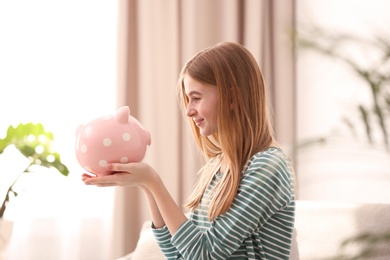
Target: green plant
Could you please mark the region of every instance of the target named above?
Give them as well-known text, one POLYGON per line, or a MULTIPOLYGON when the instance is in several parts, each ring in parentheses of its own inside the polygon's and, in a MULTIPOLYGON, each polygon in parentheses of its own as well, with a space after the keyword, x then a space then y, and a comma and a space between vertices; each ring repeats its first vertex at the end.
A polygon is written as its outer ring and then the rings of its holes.
POLYGON ((329 259, 336 260, 348 260, 371 259, 384 259, 389 256, 390 252, 389 244, 390 242, 390 232, 376 233, 365 232, 357 235, 353 237, 347 239, 343 241, 339 248, 339 253, 335 256, 329 259), (350 253, 348 249, 355 249, 356 252, 350 253))
MULTIPOLYGON (((299 51, 306 50, 310 50, 343 65, 350 72, 367 87, 371 103, 364 103, 356 102, 354 113, 346 115, 342 120, 351 130, 356 137, 356 125, 363 126, 365 133, 364 133, 369 143, 375 145, 377 141, 390 153, 390 40, 386 33, 376 35, 370 38, 362 38, 351 34, 325 30, 316 26, 312 26, 306 27, 301 24, 293 34, 294 42, 299 51)), ((338 254, 324 260, 332 260, 387 259, 390 254, 390 233, 384 226, 383 233, 370 233, 370 232, 358 234, 343 241, 338 250, 338 254)), ((321 137, 302 142, 296 149, 313 145, 323 144, 327 141, 327 137, 321 137)))
POLYGON ((13 145, 26 157, 30 160, 30 164, 21 174, 17 176, 9 187, 6 187, 7 191, 1 205, 0 212, 0 218, 2 218, 6 209, 8 203, 9 203, 11 196, 15 197, 19 194, 14 189, 15 184, 21 175, 30 171, 30 167, 34 165, 42 166, 48 168, 53 167, 57 169, 62 175, 67 176, 69 172, 68 168, 60 161, 60 155, 56 152, 52 151, 54 138, 52 132, 46 132, 42 124, 40 123, 35 124, 32 123, 20 124, 17 127, 9 126, 5 139, 0 139, 0 154, 2 154, 7 146, 13 145))
MULTIPOLYGON (((371 100, 370 104, 357 103, 355 112, 359 115, 360 123, 364 127, 366 137, 371 144, 375 144, 375 130, 380 133, 384 147, 390 152, 390 135, 388 127, 390 114, 390 40, 385 34, 372 37, 373 38, 363 38, 343 33, 329 32, 316 26, 308 27, 300 26, 298 31, 294 34, 296 45, 299 49, 310 49, 316 52, 343 64, 360 80, 367 86, 370 94, 371 100), (359 59, 356 54, 357 53, 364 59, 359 59)), ((351 120, 351 115, 346 115, 343 120, 355 135, 355 125, 351 120)))

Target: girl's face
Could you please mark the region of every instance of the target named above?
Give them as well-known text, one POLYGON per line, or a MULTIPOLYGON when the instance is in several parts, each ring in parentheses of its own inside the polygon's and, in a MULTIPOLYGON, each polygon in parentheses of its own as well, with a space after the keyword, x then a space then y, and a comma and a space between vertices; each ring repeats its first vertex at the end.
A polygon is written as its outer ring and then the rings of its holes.
POLYGON ((188 97, 188 104, 186 112, 187 116, 192 118, 199 129, 202 136, 208 136, 214 133, 217 129, 217 123, 218 103, 219 99, 217 89, 215 86, 207 84, 202 83, 191 78, 190 76, 186 75, 184 78, 184 84, 186 96, 188 97))

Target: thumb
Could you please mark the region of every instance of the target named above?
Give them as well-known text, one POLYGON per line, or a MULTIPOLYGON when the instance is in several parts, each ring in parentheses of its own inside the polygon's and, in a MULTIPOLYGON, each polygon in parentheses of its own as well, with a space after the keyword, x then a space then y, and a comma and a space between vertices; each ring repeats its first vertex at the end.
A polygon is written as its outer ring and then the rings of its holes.
POLYGON ((106 169, 113 171, 124 171, 126 170, 124 166, 125 166, 125 164, 117 163, 109 163, 106 165, 106 169))

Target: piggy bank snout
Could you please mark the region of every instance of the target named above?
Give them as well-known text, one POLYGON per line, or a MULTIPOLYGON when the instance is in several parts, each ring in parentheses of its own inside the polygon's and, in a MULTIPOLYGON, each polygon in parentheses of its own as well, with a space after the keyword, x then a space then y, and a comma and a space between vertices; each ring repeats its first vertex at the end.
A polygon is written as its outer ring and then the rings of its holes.
POLYGON ((151 137, 149 131, 146 131, 145 134, 146 135, 145 140, 147 145, 150 146, 151 144, 151 137))

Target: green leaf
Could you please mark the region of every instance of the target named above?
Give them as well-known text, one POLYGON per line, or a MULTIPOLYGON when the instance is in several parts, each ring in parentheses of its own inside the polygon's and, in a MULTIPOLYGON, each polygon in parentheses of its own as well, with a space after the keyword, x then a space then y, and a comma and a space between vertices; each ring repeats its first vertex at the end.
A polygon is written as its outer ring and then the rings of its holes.
POLYGON ((17 127, 9 126, 6 137, 4 139, 0 139, 0 155, 8 145, 13 145, 25 156, 30 159, 32 165, 40 165, 48 168, 52 167, 56 168, 59 172, 65 176, 69 175, 69 171, 66 165, 61 162, 60 155, 56 152, 52 150, 54 139, 53 133, 46 131, 41 123, 34 124, 30 122, 26 124, 19 124, 17 127))

